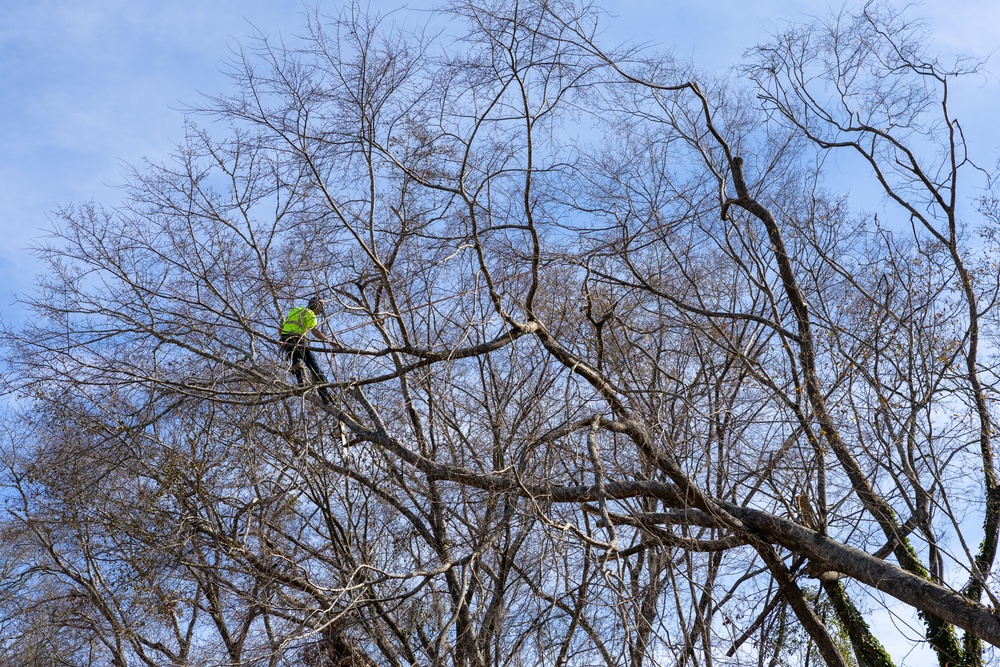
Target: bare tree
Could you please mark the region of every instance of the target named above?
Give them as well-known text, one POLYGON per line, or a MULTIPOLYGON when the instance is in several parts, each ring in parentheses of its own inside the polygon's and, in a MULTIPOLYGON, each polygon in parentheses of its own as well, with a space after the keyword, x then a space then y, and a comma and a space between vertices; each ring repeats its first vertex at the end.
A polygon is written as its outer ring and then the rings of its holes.
MULTIPOLYGON (((228 125, 221 135, 192 125, 174 163, 136 169, 120 208, 68 207, 42 257, 49 267, 28 302, 33 320, 6 333, 5 383, 17 403, 5 423, 5 585, 0 596, 4 656, 29 656, 22 664, 268 665, 785 664, 814 655, 831 665, 892 665, 865 618, 878 590, 892 613, 918 612, 940 664, 979 664, 1000 641, 993 589, 997 520, 992 434, 994 250, 973 245, 961 223, 957 175, 973 169, 946 97, 951 76, 981 67, 977 61, 950 71, 921 55, 919 35, 877 6, 788 31, 757 50, 747 78, 715 81, 655 52, 606 49, 596 41, 603 15, 590 6, 497 2, 455 2, 419 29, 351 7, 338 17, 315 16, 298 47, 258 40, 233 63, 234 92, 195 111, 228 125), (330 402, 290 380, 276 327, 288 308, 316 294, 325 300, 330 402), (878 219, 851 213, 846 198, 824 190, 817 149, 859 152, 894 205, 878 219)), ((995 207, 981 201, 983 228, 995 228, 995 207)))

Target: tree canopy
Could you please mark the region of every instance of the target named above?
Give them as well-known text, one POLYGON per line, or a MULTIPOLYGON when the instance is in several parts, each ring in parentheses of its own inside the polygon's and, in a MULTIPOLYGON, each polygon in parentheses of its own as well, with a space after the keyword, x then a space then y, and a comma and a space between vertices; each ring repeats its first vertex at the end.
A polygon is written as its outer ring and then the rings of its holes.
POLYGON ((32 318, 4 330, 3 485, 0 657, 10 665, 692 665, 896 665, 869 623, 873 609, 920 620, 908 640, 931 649, 941 665, 982 665, 1000 645, 996 564, 1000 494, 994 458, 999 209, 990 171, 972 161, 948 90, 956 78, 983 72, 984 60, 934 58, 921 25, 887 4, 872 3, 778 31, 731 74, 717 79, 663 53, 602 43, 603 13, 587 3, 457 0, 419 26, 352 8, 310 20, 307 40, 293 46, 258 38, 232 62, 233 89, 197 108, 173 162, 135 168, 119 206, 80 203, 62 210, 35 293, 23 296, 32 318), (308 343, 327 371, 326 395, 294 381, 277 340, 283 314, 315 297, 325 302, 319 327, 331 340, 308 343), (828 156, 851 155, 886 198, 880 215, 852 209, 848 193, 829 188, 828 156))

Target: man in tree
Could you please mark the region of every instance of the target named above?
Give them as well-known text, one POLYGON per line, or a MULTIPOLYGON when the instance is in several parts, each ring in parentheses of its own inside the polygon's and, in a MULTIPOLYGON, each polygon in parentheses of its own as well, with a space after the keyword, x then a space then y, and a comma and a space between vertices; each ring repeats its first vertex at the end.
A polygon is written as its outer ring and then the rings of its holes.
POLYGON ((317 328, 317 316, 323 315, 323 304, 318 296, 313 296, 306 305, 290 309, 283 322, 280 333, 280 345, 282 350, 289 358, 299 386, 305 386, 305 373, 303 366, 308 369, 314 384, 320 385, 318 391, 322 402, 329 405, 332 401, 329 390, 325 385, 328 381, 320 369, 315 356, 308 346, 306 338, 310 331, 321 342, 327 343, 331 340, 317 328))

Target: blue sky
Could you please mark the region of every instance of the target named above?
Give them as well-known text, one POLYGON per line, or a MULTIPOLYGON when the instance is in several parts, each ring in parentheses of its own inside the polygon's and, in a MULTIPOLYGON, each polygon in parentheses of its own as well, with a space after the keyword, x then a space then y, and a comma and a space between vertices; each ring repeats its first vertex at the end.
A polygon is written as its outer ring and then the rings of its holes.
MULTIPOLYGON (((27 248, 43 238, 44 230, 52 227, 51 212, 59 206, 91 199, 113 206, 121 195, 113 186, 122 183, 124 164, 134 164, 144 157, 156 162, 166 160, 173 144, 182 138, 183 109, 201 101, 201 95, 224 92, 229 84, 220 70, 230 51, 256 28, 269 37, 292 38, 301 31, 307 6, 295 0, 6 0, 0 20, 0 200, 0 317, 18 317, 12 293, 27 290, 39 268, 27 248)), ((765 37, 769 28, 786 20, 802 20, 811 14, 825 14, 831 5, 825 0, 707 0, 700 3, 621 0, 603 3, 616 17, 607 36, 612 41, 631 39, 669 47, 707 69, 720 69, 737 61, 743 51, 765 37)), ((986 0, 960 0, 921 7, 919 12, 930 17, 942 53, 960 48, 987 54, 1000 44, 995 27, 1000 24, 1000 10, 986 0)), ((979 122, 965 127, 991 133, 998 99, 996 81, 989 81, 983 90, 975 89, 979 122)), ((371 7, 385 11, 401 5, 398 0, 373 0, 371 7)), ((990 140, 986 158, 992 166, 999 142, 990 140)), ((334 13, 341 3, 322 0, 321 9, 334 13)), ((434 0, 410 0, 410 7, 430 7, 434 0)))
MULTIPOLYGON (((294 0, 6 0, 0 13, 0 283, 0 317, 9 320, 22 316, 12 294, 30 289, 33 276, 41 270, 27 248, 44 240, 44 230, 53 227, 51 212, 59 206, 90 200, 112 206, 119 202, 124 165, 146 158, 154 162, 166 161, 173 145, 183 137, 184 108, 198 103, 203 95, 225 92, 229 84, 221 70, 233 47, 257 29, 270 38, 292 38, 303 29, 306 6, 294 0)), ((768 30, 786 20, 798 21, 840 5, 820 0, 703 0, 699 3, 646 0, 609 0, 601 4, 618 16, 607 36, 611 42, 630 39, 672 47, 678 56, 690 58, 702 68, 718 70, 736 62, 745 49, 766 38, 768 30)), ((992 0, 955 0, 917 7, 914 13, 929 17, 939 52, 965 51, 984 56, 1000 46, 1000 4, 992 0)), ((955 91, 962 121, 983 165, 993 167, 1000 153, 1000 132, 996 130, 1000 88, 995 78, 971 82, 955 91)), ((931 657, 918 651, 904 660, 905 665, 933 664, 931 657)), ((376 0, 370 6, 385 11, 403 4, 392 0, 376 0)), ((875 620, 890 635, 891 621, 883 615, 875 620)), ((335 13, 340 3, 325 0, 321 7, 335 13)), ((413 0, 411 7, 429 7, 433 0, 413 0)))
POLYGON ((40 268, 26 249, 52 227, 51 212, 59 206, 92 199, 113 206, 119 199, 124 165, 146 157, 155 162, 166 160, 173 145, 183 137, 183 108, 199 103, 203 95, 225 91, 228 84, 220 69, 235 45, 257 27, 267 35, 293 35, 304 25, 303 4, 262 0, 219 1, 83 0, 7 0, 0 18, 0 190, 0 314, 5 318, 17 312, 10 292, 26 290, 40 268))

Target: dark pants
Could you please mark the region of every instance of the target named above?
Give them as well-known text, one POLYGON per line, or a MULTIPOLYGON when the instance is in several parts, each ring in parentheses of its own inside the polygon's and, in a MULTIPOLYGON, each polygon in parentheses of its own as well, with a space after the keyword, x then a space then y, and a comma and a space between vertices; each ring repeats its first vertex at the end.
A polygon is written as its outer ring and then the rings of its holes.
MULTIPOLYGON (((298 335, 282 335, 280 339, 280 346, 282 350, 289 359, 299 386, 306 386, 305 368, 309 370, 313 384, 324 384, 328 382, 319 367, 315 356, 302 336, 298 335)), ((321 399, 324 403, 331 403, 331 398, 328 387, 320 387, 318 391, 321 399)))

